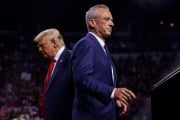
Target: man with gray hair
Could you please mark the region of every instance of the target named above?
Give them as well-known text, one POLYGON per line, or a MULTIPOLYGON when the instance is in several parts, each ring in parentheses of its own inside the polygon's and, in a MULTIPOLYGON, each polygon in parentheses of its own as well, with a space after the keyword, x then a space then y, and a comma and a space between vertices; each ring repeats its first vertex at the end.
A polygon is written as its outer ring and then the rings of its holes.
POLYGON ((105 44, 105 40, 111 35, 112 29, 114 25, 113 18, 109 9, 106 5, 102 4, 97 5, 93 6, 86 12, 86 18, 85 16, 88 31, 87 35, 82 38, 82 39, 78 41, 74 47, 72 55, 72 70, 75 87, 75 96, 73 106, 72 120, 116 120, 116 107, 119 107, 123 110, 118 114, 123 115, 127 113, 128 107, 128 103, 135 98, 135 94, 130 90, 126 88, 116 88, 117 76, 115 67, 112 61, 108 50, 105 44))
POLYGON ((39 51, 43 56, 46 59, 51 61, 49 67, 46 77, 44 81, 44 85, 41 94, 41 101, 40 105, 42 113, 44 120, 71 120, 72 109, 73 97, 74 93, 72 76, 71 71, 71 64, 70 62, 71 54, 70 50, 67 49, 63 39, 63 37, 58 30, 54 28, 50 28, 42 31, 33 40, 37 43, 39 51))

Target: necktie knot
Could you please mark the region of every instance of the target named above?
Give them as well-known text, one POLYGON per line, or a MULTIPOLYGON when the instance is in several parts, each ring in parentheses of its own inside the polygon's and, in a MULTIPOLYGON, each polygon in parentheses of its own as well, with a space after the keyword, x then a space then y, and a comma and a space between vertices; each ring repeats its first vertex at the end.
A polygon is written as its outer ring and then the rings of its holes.
POLYGON ((110 54, 108 49, 107 45, 104 45, 104 50, 105 48, 106 53, 110 54))
POLYGON ((54 65, 56 61, 53 59, 52 61, 51 59, 50 66, 54 66, 54 65))
POLYGON ((49 73, 51 77, 51 75, 56 61, 55 60, 51 60, 48 70, 48 75, 49 73))
POLYGON ((105 44, 104 47, 105 51, 107 48, 107 46, 105 44))
POLYGON ((51 60, 50 65, 49 63, 48 74, 50 74, 51 76, 52 72, 52 71, 54 67, 54 65, 56 61, 55 60, 51 60))
POLYGON ((106 45, 104 45, 104 48, 107 55, 110 56, 109 50, 108 49, 106 45))

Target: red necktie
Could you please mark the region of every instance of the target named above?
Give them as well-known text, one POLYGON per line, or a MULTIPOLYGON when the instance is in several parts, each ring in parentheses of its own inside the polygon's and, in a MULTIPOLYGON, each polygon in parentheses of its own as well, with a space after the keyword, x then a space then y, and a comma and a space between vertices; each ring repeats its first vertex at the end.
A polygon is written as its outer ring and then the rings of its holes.
POLYGON ((54 68, 55 60, 52 60, 49 66, 47 74, 45 79, 44 86, 44 92, 46 93, 47 90, 51 79, 53 68, 54 68))
POLYGON ((46 93, 50 82, 52 73, 54 66, 54 65, 56 61, 54 60, 52 60, 49 66, 47 74, 45 80, 43 89, 41 93, 41 109, 42 115, 44 119, 45 120, 47 120, 47 116, 46 103, 46 93))

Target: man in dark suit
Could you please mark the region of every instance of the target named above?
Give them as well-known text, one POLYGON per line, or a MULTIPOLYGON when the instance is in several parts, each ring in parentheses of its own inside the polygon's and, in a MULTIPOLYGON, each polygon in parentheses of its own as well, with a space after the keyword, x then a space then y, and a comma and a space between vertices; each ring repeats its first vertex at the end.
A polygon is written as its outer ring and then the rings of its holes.
POLYGON ((113 18, 109 9, 106 5, 99 4, 90 8, 86 13, 86 22, 88 31, 87 35, 83 37, 80 41, 78 41, 74 47, 72 55, 72 67, 73 77, 75 84, 75 97, 74 101, 73 106, 72 120, 116 120, 116 106, 121 107, 122 111, 118 114, 123 115, 127 112, 128 108, 128 103, 135 98, 135 94, 130 90, 126 88, 116 88, 116 84, 117 78, 115 67, 111 60, 110 55, 107 49, 104 45, 105 45, 105 39, 111 35, 112 29, 114 25, 113 18))
MULTIPOLYGON (((59 31, 57 29, 51 28, 52 29, 48 29, 41 32, 35 37, 34 41, 38 43, 39 52, 42 53, 43 57, 47 59, 53 61, 53 66, 51 63, 51 69, 52 71, 47 73, 46 80, 45 78, 44 85, 41 96, 41 106, 43 118, 46 120, 71 120, 72 109, 73 97, 73 91, 74 93, 73 87, 73 83, 71 71, 71 65, 70 61, 71 53, 68 49, 65 48, 66 46, 63 40, 63 38, 59 31)), ((49 71, 50 71, 50 66, 49 68, 48 72, 49 71)))

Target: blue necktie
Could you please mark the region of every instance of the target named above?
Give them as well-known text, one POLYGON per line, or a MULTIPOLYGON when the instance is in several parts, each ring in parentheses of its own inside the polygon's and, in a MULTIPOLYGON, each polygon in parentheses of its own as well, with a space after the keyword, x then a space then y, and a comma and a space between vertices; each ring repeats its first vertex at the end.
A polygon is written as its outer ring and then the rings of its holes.
POLYGON ((110 63, 112 75, 113 82, 114 84, 114 67, 112 66, 114 66, 112 61, 111 56, 108 49, 106 45, 104 45, 104 48, 106 52, 106 54, 108 58, 109 63, 110 63))
POLYGON ((111 56, 108 49, 106 45, 104 45, 104 50, 105 48, 106 54, 107 55, 109 62, 110 60, 111 66, 113 64, 111 58, 111 56))

